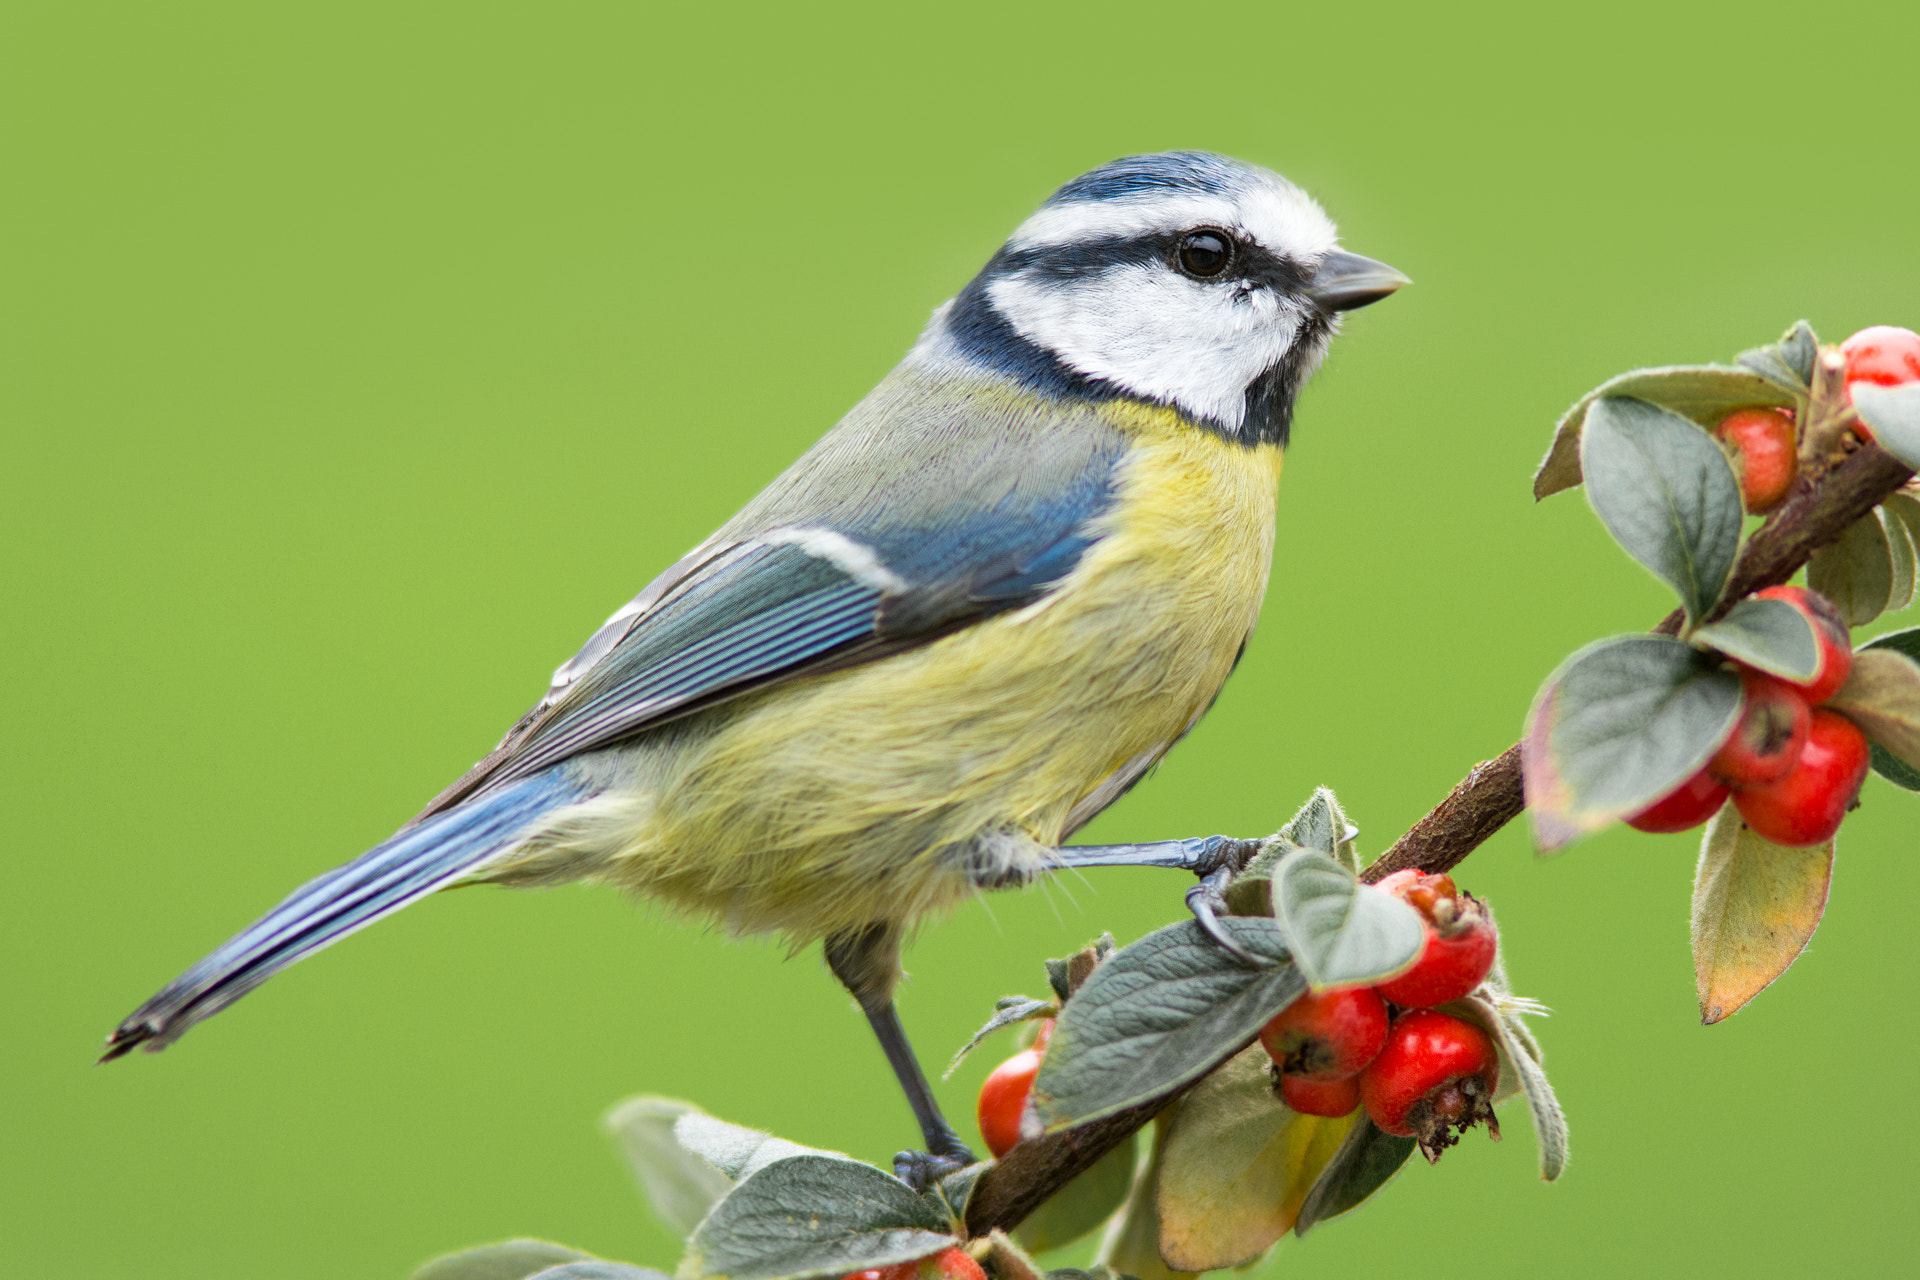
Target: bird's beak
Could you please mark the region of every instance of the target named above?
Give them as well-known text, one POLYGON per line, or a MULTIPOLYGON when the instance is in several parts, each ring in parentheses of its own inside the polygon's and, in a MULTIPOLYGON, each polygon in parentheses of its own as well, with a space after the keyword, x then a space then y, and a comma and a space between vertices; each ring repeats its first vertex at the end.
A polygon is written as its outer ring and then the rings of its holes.
POLYGON ((1386 297, 1410 282, 1408 277, 1384 263, 1359 255, 1336 249, 1329 252, 1318 267, 1306 294, 1326 311, 1343 311, 1362 307, 1386 297))

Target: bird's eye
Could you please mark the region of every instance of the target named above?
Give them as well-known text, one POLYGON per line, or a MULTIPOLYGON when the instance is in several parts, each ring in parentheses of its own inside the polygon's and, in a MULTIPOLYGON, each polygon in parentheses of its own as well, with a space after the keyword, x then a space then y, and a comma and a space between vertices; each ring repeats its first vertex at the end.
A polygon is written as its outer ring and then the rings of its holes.
POLYGON ((1233 258, 1233 241, 1227 233, 1211 229, 1201 229, 1187 233, 1180 242, 1177 252, 1178 265, 1186 274, 1203 279, 1217 277, 1227 269, 1233 258))

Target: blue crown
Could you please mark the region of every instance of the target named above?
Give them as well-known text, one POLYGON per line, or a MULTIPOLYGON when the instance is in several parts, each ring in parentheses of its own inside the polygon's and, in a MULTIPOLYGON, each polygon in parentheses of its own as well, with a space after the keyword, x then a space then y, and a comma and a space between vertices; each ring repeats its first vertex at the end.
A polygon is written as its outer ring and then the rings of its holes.
POLYGON ((1100 201, 1166 192, 1184 192, 1235 196, 1248 188, 1252 174, 1249 168, 1236 160, 1213 153, 1198 151, 1174 151, 1119 158, 1079 176, 1057 190, 1042 207, 1072 203, 1100 201))

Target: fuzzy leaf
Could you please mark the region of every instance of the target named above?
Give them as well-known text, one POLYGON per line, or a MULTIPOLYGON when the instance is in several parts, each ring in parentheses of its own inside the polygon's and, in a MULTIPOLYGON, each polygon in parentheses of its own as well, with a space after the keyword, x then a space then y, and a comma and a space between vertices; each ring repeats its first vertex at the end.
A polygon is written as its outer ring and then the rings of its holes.
POLYGON ((1581 484, 1583 463, 1582 435, 1592 407, 1602 397, 1631 397, 1667 408, 1703 427, 1717 423, 1727 412, 1740 407, 1765 405, 1793 407, 1799 397, 1755 369, 1706 365, 1649 368, 1631 371, 1607 381, 1577 402, 1558 422, 1552 446, 1535 475, 1533 489, 1536 500, 1581 484))
POLYGON ((593 1260, 563 1264, 538 1272, 529 1280, 671 1280, 666 1274, 657 1270, 621 1263, 593 1260))
POLYGON ((1910 467, 1920 470, 1920 382, 1890 387, 1856 382, 1849 390, 1858 417, 1869 426, 1879 446, 1910 467))
POLYGON ((678 1236, 685 1237, 713 1205, 732 1185, 730 1178, 707 1159, 690 1151, 675 1137, 674 1126, 684 1114, 706 1114, 689 1102, 654 1096, 640 1096, 619 1104, 604 1121, 632 1168, 655 1215, 678 1236))
POLYGON ((1680 641, 1661 636, 1635 635, 1596 642, 1573 655, 1541 690, 1530 713, 1522 745, 1525 792, 1537 845, 1547 853, 1616 819, 1637 812, 1697 771, 1728 737, 1739 715, 1741 693, 1739 677, 1719 669, 1717 660, 1680 641))
POLYGON ((1496 1102, 1517 1092, 1526 1098, 1535 1135, 1541 1180, 1554 1181, 1564 1172, 1568 1150, 1568 1130, 1564 1115, 1539 1061, 1538 1043, 1520 1021, 1519 1014, 1501 1006, 1507 1002, 1476 995, 1443 1007, 1444 1011, 1477 1024, 1493 1038, 1499 1056, 1500 1080, 1495 1091, 1496 1102))
POLYGON ((988 1248, 982 1261, 987 1272, 997 1280, 1043 1280, 1045 1273, 1023 1248, 1004 1232, 996 1228, 988 1235, 988 1248))
POLYGON ((1696 629, 1690 638, 1696 643, 1704 644, 1746 664, 1793 681, 1810 681, 1818 669, 1820 649, 1811 625, 1800 611, 1784 600, 1750 598, 1740 602, 1719 621, 1696 629))
POLYGON ((1346 841, 1349 824, 1332 791, 1325 787, 1319 787, 1291 820, 1280 829, 1279 835, 1296 845, 1334 857, 1340 844, 1346 841))
POLYGON ((1279 862, 1297 847, 1283 836, 1277 834, 1266 839, 1253 859, 1234 877, 1225 890, 1229 911, 1237 916, 1271 916, 1274 910, 1272 902, 1272 872, 1279 862))
POLYGON ((1806 945, 1826 909, 1835 845, 1831 840, 1815 848, 1785 848, 1753 834, 1730 804, 1709 822, 1703 840, 1692 902, 1692 934, 1697 986, 1703 1023, 1717 1023, 1739 1010, 1790 966, 1806 945))
POLYGON ((1417 911, 1398 897, 1358 882, 1353 873, 1325 854, 1307 847, 1290 853, 1274 871, 1272 898, 1275 916, 1296 964, 1313 990, 1370 984, 1401 973, 1417 959, 1425 942, 1425 926, 1417 911))
POLYGON ((1896 586, 1894 557, 1883 515, 1877 508, 1850 525, 1836 542, 1815 552, 1807 565, 1807 585, 1832 601, 1849 626, 1862 626, 1888 609, 1896 586))
POLYGON ((1062 1188, 1025 1219, 1013 1233, 1013 1240, 1029 1252, 1040 1254, 1071 1244, 1101 1226, 1126 1200, 1137 1162, 1135 1141, 1132 1136, 1062 1188))
MULTIPOLYGON (((1167 1095, 1198 1078, 1251 1041, 1261 1027, 1305 989, 1305 980, 1290 962, 1271 969, 1250 969, 1219 948, 1190 919, 1163 928, 1115 952, 1065 1006, 1031 1092, 1035 1112, 1048 1131, 1073 1126, 1167 1095)), ((1220 923, 1241 946, 1255 955, 1279 962, 1289 958, 1274 920, 1225 916, 1220 923)))
POLYGON ((949 1077, 971 1051, 990 1035, 1004 1028, 1035 1018, 1052 1017, 1057 1013, 1058 1005, 1056 1001, 1044 1001, 1022 996, 1008 996, 997 1000, 993 1016, 957 1051, 942 1078, 949 1077))
POLYGON ((673 1121, 673 1138, 687 1151, 705 1160, 731 1181, 737 1182, 778 1160, 801 1154, 822 1155, 851 1162, 851 1157, 836 1153, 819 1151, 745 1127, 718 1120, 694 1108, 673 1121))
POLYGON ((523 1280, 560 1264, 591 1260, 592 1255, 545 1241, 530 1239, 518 1239, 467 1249, 435 1259, 413 1273, 411 1280, 523 1280))
POLYGON ((1415 1138, 1390 1135, 1377 1127, 1362 1111, 1298 1211, 1294 1229, 1297 1235, 1304 1235, 1313 1226, 1348 1212, 1372 1196, 1398 1173, 1418 1146, 1415 1138))
POLYGON ((1753 371, 1788 392, 1804 396, 1808 391, 1818 350, 1818 340, 1808 323, 1802 319, 1789 329, 1777 343, 1742 352, 1736 359, 1737 364, 1753 371))
POLYGON ((1166 1135, 1156 1201, 1160 1225, 1160 1252, 1169 1266, 1183 1272, 1239 1266, 1257 1257, 1294 1226, 1301 1204, 1353 1125, 1353 1118, 1329 1119, 1294 1114, 1274 1097, 1268 1054, 1258 1045, 1243 1051, 1184 1095, 1176 1105, 1166 1135))
POLYGON ((1889 518, 1889 527, 1896 522, 1904 527, 1916 549, 1920 549, 1920 502, 1908 493, 1896 493, 1883 500, 1879 507, 1889 518))
POLYGON ((728 1277, 732 1280, 783 1280, 788 1277, 835 1276, 927 1257, 956 1242, 952 1224, 927 1200, 887 1173, 855 1161, 820 1155, 798 1155, 775 1161, 747 1177, 717 1204, 693 1232, 677 1274, 680 1280, 728 1277))
POLYGON ((1920 636, 1920 632, 1909 631, 1879 638, 1855 653, 1848 680, 1826 705, 1848 717, 1862 729, 1873 744, 1873 768, 1908 790, 1920 790, 1920 665, 1908 650, 1920 636))
POLYGON ((1718 598, 1735 561, 1744 514, 1738 482, 1721 449, 1693 423, 1675 413, 1642 400, 1608 396, 1596 401, 1588 412, 1581 450, 1589 501, 1610 532, 1628 554, 1668 584, 1679 597, 1689 620, 1700 619, 1718 598))

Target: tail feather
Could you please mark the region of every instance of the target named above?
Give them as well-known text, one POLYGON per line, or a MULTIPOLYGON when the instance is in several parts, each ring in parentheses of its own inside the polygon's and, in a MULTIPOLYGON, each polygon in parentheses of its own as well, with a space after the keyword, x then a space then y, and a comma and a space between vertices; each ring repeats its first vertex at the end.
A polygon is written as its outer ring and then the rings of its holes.
POLYGON ((109 1037, 101 1061, 114 1059, 143 1044, 150 1052, 171 1043, 193 1025, 224 1008, 280 970, 451 882, 516 842, 535 818, 581 797, 581 789, 550 772, 528 778, 433 817, 398 834, 358 858, 303 885, 265 915, 184 973, 122 1022, 109 1037))

